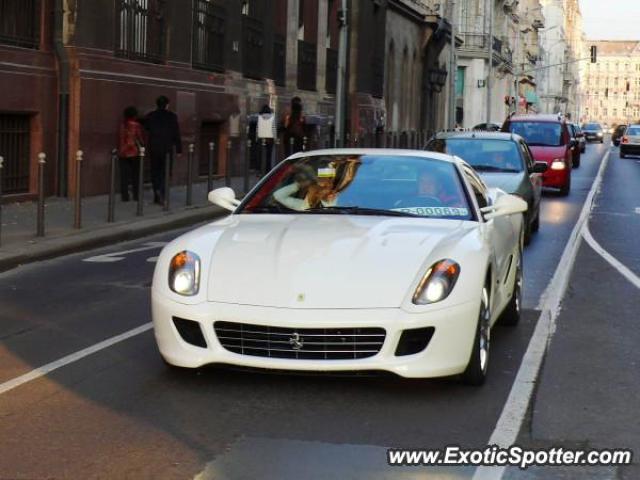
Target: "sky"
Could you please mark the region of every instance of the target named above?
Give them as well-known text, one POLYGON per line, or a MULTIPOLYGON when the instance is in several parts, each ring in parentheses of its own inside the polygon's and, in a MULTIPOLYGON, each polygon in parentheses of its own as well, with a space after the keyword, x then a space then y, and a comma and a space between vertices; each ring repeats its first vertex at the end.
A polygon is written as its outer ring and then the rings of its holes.
POLYGON ((602 40, 640 40, 640 0, 579 0, 581 10, 584 24, 583 26, 587 39, 602 40))

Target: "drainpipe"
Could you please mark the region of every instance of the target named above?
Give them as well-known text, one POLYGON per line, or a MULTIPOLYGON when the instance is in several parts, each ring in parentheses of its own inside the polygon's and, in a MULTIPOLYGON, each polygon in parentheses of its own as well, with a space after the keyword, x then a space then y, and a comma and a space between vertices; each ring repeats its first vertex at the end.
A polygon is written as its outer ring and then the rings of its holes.
POLYGON ((64 44, 64 0, 55 0, 54 33, 54 49, 58 66, 58 111, 57 150, 57 173, 58 171, 56 190, 58 196, 67 196, 68 192, 68 174, 67 169, 69 118, 70 73, 70 62, 64 44))
POLYGON ((344 146, 345 123, 346 115, 347 65, 348 43, 349 30, 348 19, 349 13, 347 0, 342 0, 339 12, 340 26, 339 41, 337 85, 336 92, 335 136, 336 146, 344 146))

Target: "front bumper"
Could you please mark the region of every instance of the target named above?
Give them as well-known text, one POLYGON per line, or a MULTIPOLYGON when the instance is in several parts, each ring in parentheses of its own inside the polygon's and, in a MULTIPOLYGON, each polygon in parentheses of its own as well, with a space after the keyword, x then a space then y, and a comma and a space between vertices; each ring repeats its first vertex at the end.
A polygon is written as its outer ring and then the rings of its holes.
POLYGON ((628 144, 630 143, 622 144, 621 142, 620 147, 620 152, 624 154, 639 155, 640 155, 640 144, 628 144))
POLYGON ((410 378, 438 377, 460 374, 465 370, 469 360, 475 335, 480 302, 470 302, 446 308, 434 308, 422 313, 408 313, 398 308, 374 309, 294 309, 248 306, 207 302, 195 305, 180 304, 154 291, 152 295, 152 311, 155 337, 161 354, 168 363, 182 367, 195 368, 209 364, 226 364, 255 368, 309 371, 384 371, 410 378), (343 328, 374 327, 385 328, 386 338, 379 352, 372 357, 352 360, 307 360, 261 357, 239 354, 228 351, 219 342, 213 327, 214 321, 227 321, 277 327, 302 328, 343 328), (428 345, 421 353, 396 357, 395 352, 403 330, 434 326, 435 331, 428 345), (173 324, 172 316, 199 322, 207 344, 206 348, 197 347, 184 341, 173 324))

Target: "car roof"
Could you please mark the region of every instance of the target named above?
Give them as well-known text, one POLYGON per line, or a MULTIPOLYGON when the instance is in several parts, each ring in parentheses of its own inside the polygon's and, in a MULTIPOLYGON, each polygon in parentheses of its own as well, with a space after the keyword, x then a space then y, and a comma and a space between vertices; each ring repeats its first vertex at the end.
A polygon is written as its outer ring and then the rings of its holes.
POLYGON ((291 160, 314 156, 345 155, 345 156, 364 155, 410 156, 442 161, 459 165, 467 165, 464 161, 458 157, 451 155, 437 152, 422 150, 400 149, 372 148, 333 148, 299 152, 287 158, 287 160, 291 160))
POLYGON ((461 138, 480 139, 502 140, 507 141, 517 141, 523 139, 519 135, 508 132, 499 132, 477 131, 454 132, 448 131, 446 132, 440 132, 436 134, 435 139, 461 138))
POLYGON ((522 114, 513 116, 507 121, 514 122, 539 122, 568 123, 566 119, 560 115, 548 114, 522 114))

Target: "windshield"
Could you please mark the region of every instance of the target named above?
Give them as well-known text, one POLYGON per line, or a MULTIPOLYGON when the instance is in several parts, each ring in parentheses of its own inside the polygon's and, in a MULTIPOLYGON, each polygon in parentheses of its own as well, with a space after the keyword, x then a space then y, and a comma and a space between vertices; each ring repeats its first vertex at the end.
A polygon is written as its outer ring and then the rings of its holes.
POLYGON ((418 157, 381 155, 352 155, 310 156, 285 161, 273 170, 258 189, 240 205, 238 213, 271 213, 340 214, 406 216, 467 220, 473 219, 473 215, 455 165, 448 162, 418 157))
MULTIPOLYGON (((513 173, 523 171, 523 163, 517 145, 513 141, 507 140, 484 139, 474 138, 449 138, 444 141, 444 148, 445 152, 460 157, 468 163, 478 171, 512 172, 513 173)), ((436 140, 427 148, 436 147, 435 142, 443 142, 443 140, 436 140)))
POLYGON ((511 122, 509 126, 511 132, 515 133, 523 137, 530 146, 558 146, 562 145, 562 127, 560 123, 542 122, 511 122))
POLYGON ((626 130, 626 135, 631 136, 640 136, 640 127, 629 127, 627 131, 626 130))
POLYGON ((584 131, 585 130, 601 130, 602 128, 599 124, 595 123, 588 123, 583 126, 584 131))

